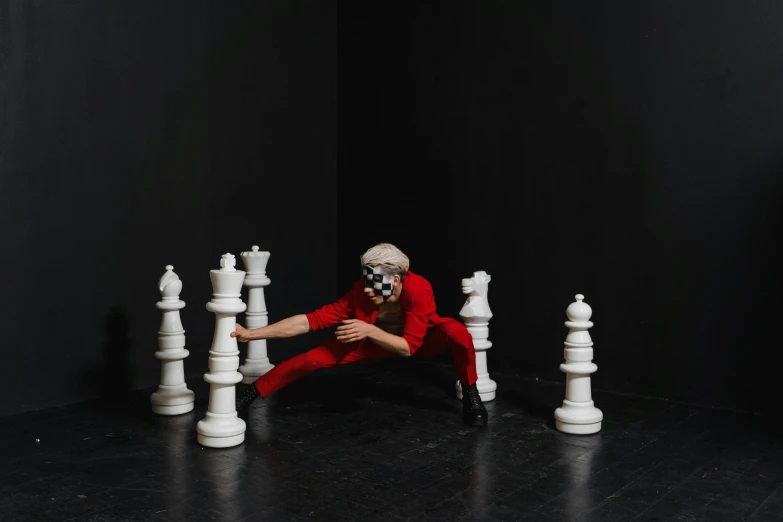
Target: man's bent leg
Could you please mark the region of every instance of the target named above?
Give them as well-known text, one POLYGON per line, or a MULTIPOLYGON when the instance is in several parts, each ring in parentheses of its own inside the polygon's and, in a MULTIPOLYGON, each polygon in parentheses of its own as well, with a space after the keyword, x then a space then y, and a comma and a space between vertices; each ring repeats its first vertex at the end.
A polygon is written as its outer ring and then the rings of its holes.
POLYGON ((255 386, 259 393, 265 398, 301 377, 318 369, 333 367, 338 364, 350 353, 356 350, 356 345, 352 343, 342 343, 336 339, 332 339, 324 344, 277 364, 269 372, 255 380, 255 386))
POLYGON ((332 339, 324 344, 301 354, 288 359, 276 365, 268 372, 259 378, 251 385, 237 396, 236 407, 239 416, 246 419, 249 412, 250 405, 259 395, 265 398, 301 377, 316 370, 371 359, 394 356, 389 352, 370 343, 366 343, 357 348, 357 343, 345 343, 332 339))
POLYGON ((474 346, 472 336, 463 324, 453 319, 450 319, 441 325, 433 329, 428 334, 422 347, 413 355, 423 357, 437 355, 446 349, 450 349, 453 361, 461 382, 463 394, 463 423, 472 426, 486 426, 488 419, 488 414, 481 399, 476 385, 477 375, 474 346))
POLYGON ((453 319, 449 319, 448 321, 439 326, 432 329, 427 335, 421 348, 412 357, 428 357, 437 355, 448 349, 450 350, 455 368, 463 385, 470 386, 476 383, 477 377, 475 350, 472 336, 463 324, 453 319))
POLYGON ((276 365, 268 372, 259 378, 251 385, 237 396, 236 407, 239 416, 246 419, 249 412, 250 405, 259 395, 265 398, 301 377, 316 370, 335 366, 339 364, 347 364, 365 359, 381 357, 383 350, 375 346, 376 350, 368 350, 367 347, 357 348, 357 343, 343 343, 333 338, 324 344, 308 351, 288 359, 276 365))

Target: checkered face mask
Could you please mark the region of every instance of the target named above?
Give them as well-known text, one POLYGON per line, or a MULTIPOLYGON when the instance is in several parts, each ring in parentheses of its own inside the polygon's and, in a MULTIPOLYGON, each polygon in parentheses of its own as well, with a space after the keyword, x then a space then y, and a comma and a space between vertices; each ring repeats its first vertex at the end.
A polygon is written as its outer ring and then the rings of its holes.
POLYGON ((373 268, 366 266, 362 266, 362 274, 365 284, 365 288, 371 288, 376 296, 382 297, 385 301, 393 294, 393 276, 381 274, 378 268, 373 268))

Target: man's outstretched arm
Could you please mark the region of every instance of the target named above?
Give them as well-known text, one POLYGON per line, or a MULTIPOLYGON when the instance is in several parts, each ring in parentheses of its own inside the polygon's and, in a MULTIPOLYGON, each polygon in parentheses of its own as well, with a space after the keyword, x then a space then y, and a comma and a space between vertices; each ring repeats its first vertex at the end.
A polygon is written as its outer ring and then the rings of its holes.
POLYGON ((254 329, 247 329, 237 323, 236 330, 231 333, 231 337, 237 337, 239 342, 247 342, 251 340, 262 339, 288 338, 308 333, 311 329, 310 323, 305 314, 300 314, 282 320, 276 323, 267 326, 254 329))
POLYGON ((342 320, 342 325, 336 329, 336 339, 343 343, 357 342, 363 339, 369 339, 382 348, 388 351, 404 357, 409 357, 411 353, 409 343, 402 337, 391 334, 373 325, 356 319, 342 320))
POLYGON ((380 347, 404 357, 408 357, 411 355, 409 343, 404 338, 387 332, 376 327, 374 329, 367 337, 380 347))

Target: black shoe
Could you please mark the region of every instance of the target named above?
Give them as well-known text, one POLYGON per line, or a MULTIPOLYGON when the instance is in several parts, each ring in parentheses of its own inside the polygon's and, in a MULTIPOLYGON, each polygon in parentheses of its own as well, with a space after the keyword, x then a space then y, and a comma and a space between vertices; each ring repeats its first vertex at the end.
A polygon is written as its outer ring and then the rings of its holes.
POLYGON ((462 384, 463 420, 464 424, 471 426, 483 427, 487 425, 488 419, 488 413, 484 406, 479 394, 476 384, 469 386, 462 384))
POLYGON ((241 388, 237 387, 236 394, 236 405, 237 415, 244 420, 247 420, 249 413, 249 408, 252 402, 260 395, 254 383, 249 385, 245 385, 241 388))

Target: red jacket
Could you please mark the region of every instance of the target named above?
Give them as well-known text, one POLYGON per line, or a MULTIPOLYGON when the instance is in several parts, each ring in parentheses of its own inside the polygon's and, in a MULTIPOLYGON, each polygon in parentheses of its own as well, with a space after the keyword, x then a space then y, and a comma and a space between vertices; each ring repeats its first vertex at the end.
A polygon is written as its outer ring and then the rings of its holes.
MULTIPOLYGON (((424 278, 409 271, 403 280, 403 287, 400 297, 401 310, 404 324, 402 337, 408 342, 411 355, 420 348, 429 329, 438 326, 449 319, 438 316, 436 309, 432 285, 424 278)), ((364 280, 360 279, 355 283, 350 291, 333 303, 306 314, 312 331, 316 331, 338 325, 342 320, 354 318, 371 324, 375 323, 379 310, 369 299, 364 291, 364 280)), ((366 339, 359 342, 363 343, 366 339)))

